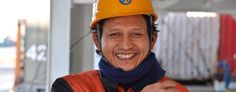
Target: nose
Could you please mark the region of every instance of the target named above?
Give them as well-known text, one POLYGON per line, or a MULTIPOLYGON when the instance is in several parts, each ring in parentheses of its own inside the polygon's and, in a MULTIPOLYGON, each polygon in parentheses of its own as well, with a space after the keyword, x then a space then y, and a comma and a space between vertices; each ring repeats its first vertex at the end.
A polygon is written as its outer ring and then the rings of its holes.
POLYGON ((123 50, 128 50, 132 48, 133 48, 134 45, 132 39, 130 37, 132 36, 124 35, 122 38, 121 42, 120 43, 120 48, 125 49, 123 50))

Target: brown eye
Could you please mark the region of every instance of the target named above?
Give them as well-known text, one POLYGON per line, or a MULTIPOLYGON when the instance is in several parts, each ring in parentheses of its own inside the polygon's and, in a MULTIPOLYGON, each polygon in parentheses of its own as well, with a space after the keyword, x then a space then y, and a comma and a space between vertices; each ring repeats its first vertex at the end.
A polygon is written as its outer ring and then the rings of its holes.
POLYGON ((133 33, 133 35, 132 36, 137 38, 142 36, 142 34, 140 33, 133 33))
POLYGON ((108 35, 110 36, 108 37, 119 37, 120 35, 120 33, 112 33, 108 35))

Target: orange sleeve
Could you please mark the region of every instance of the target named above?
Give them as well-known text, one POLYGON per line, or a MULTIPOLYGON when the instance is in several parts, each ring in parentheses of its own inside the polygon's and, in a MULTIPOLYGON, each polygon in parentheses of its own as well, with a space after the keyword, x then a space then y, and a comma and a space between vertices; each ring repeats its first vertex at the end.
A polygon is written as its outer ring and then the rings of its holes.
POLYGON ((180 92, 189 92, 189 90, 184 86, 179 83, 177 83, 176 86, 179 91, 180 92))
MULTIPOLYGON (((176 86, 176 87, 179 91, 180 92, 189 92, 189 91, 186 87, 179 83, 175 81, 177 83, 176 86)), ((167 77, 163 77, 160 81, 162 82, 168 80, 172 80, 167 77)), ((173 79, 172 81, 174 81, 173 79)))

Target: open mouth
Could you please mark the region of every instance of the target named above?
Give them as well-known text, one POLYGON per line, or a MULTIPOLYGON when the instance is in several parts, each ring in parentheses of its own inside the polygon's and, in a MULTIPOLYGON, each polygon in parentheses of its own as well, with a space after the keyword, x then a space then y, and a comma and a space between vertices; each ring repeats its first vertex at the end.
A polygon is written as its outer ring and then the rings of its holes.
POLYGON ((129 60, 134 58, 137 54, 138 53, 118 53, 114 54, 116 55, 118 59, 123 60, 129 60))

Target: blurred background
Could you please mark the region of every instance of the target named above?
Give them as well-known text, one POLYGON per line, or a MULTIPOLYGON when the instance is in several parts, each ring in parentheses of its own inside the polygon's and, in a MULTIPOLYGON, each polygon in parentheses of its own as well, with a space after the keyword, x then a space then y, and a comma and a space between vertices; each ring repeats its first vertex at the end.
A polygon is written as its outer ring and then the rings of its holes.
MULTIPOLYGON (((89 26, 92 15, 92 4, 93 0, 0 0, 0 57, 0 92, 50 92, 51 85, 56 78, 69 74, 77 73, 93 69, 98 69, 97 64, 100 58, 96 53, 91 37, 89 26)), ((167 76, 187 86, 191 92, 236 92, 236 6, 236 0, 152 0, 155 10, 158 14, 159 18, 156 22, 160 31, 156 45, 153 50, 162 66, 167 72, 167 76)))

